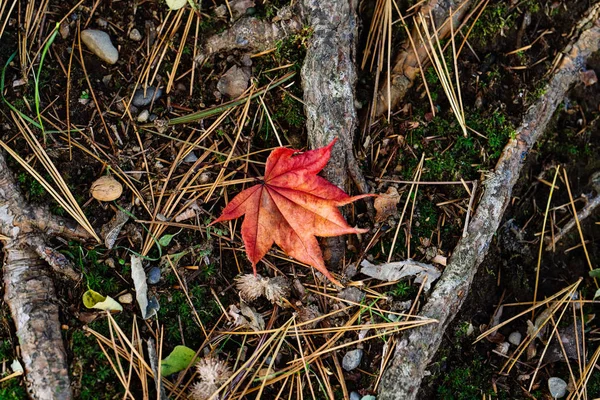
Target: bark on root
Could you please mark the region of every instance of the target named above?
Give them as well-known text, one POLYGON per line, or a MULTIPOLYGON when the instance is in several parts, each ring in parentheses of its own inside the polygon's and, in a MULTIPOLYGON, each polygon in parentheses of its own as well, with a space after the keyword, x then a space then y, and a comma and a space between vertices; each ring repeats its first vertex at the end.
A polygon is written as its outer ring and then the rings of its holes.
MULTIPOLYGON (((45 233, 59 234, 76 239, 89 239, 89 234, 61 218, 53 216, 45 209, 31 207, 20 194, 7 166, 4 154, 0 151, 0 233, 3 237, 4 251, 3 277, 5 294, 4 298, 10 309, 15 325, 25 371, 25 377, 29 394, 34 399, 71 399, 72 395, 69 378, 67 356, 62 340, 59 317, 59 309, 51 272, 38 253, 44 251, 44 237, 40 229, 45 233)), ((71 270, 64 274, 74 276, 71 270)))
MULTIPOLYGON (((427 325, 410 331, 402 337, 397 346, 390 366, 384 374, 380 386, 378 398, 382 400, 397 399, 407 400, 416 398, 426 368, 438 349, 445 330, 460 308, 467 295, 478 265, 481 263, 511 197, 512 190, 518 178, 526 155, 544 131, 554 112, 563 99, 572 84, 579 80, 579 72, 585 65, 586 60, 593 52, 598 51, 600 44, 600 20, 596 15, 592 22, 592 26, 583 32, 564 56, 560 65, 547 85, 545 93, 526 113, 514 139, 506 145, 493 173, 484 182, 484 193, 466 234, 458 243, 441 278, 419 315, 424 317, 437 319, 440 323, 427 325)), ((589 13, 599 12, 600 6, 596 5, 589 13)))
MULTIPOLYGON (((427 64, 428 60, 425 43, 421 41, 417 32, 413 29, 411 36, 414 43, 414 50, 409 39, 405 40, 396 56, 393 68, 389 73, 390 81, 390 95, 388 96, 387 76, 382 80, 374 103, 376 108, 375 115, 380 116, 387 112, 389 104, 391 110, 395 109, 411 87, 417 75, 420 71, 419 62, 423 65, 427 64)), ((420 7, 420 11, 427 17, 431 11, 438 32, 439 38, 442 39, 449 35, 451 26, 448 19, 452 9, 453 23, 455 31, 466 14, 470 7, 471 0, 430 0, 420 7)))
MULTIPOLYGON (((356 56, 357 23, 356 12, 357 2, 353 0, 332 1, 303 0, 302 5, 302 12, 313 32, 301 72, 309 144, 311 148, 318 148, 326 145, 337 137, 338 141, 333 148, 330 161, 323 172, 324 177, 337 186, 347 191, 349 186, 349 177, 355 182, 361 192, 368 193, 368 187, 358 168, 353 152, 354 133, 357 127, 357 115, 355 105, 355 86, 357 78, 355 62, 356 56)), ((345 249, 344 237, 326 238, 324 256, 326 262, 335 267, 343 258, 345 249)))

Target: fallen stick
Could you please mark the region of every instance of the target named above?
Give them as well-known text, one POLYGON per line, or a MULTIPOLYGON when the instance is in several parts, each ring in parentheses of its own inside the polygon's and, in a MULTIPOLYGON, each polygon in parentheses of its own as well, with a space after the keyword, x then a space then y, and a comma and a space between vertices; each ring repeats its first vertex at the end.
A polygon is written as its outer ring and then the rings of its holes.
POLYGON ((546 86, 545 94, 527 111, 516 133, 516 137, 506 145, 493 173, 484 181, 484 192, 476 212, 468 228, 466 237, 460 239, 441 278, 418 316, 436 319, 440 323, 422 326, 409 331, 399 340, 390 366, 384 373, 379 390, 378 400, 400 399, 404 400, 415 399, 428 364, 433 358, 442 340, 444 332, 459 310, 468 294, 476 270, 486 254, 490 243, 499 225, 504 212, 511 198, 513 188, 518 179, 524 160, 534 144, 543 133, 552 116, 571 86, 580 79, 579 73, 592 53, 598 51, 600 44, 600 4, 595 4, 586 14, 585 18, 589 20, 579 36, 571 45, 567 47, 559 66, 546 86))
POLYGON ((11 310, 25 371, 25 377, 29 395, 34 399, 67 400, 72 398, 66 353, 63 343, 59 318, 59 307, 54 286, 52 273, 43 258, 52 263, 55 270, 66 276, 75 277, 79 276, 73 271, 69 271, 60 254, 53 253, 51 249, 44 247, 45 235, 59 235, 72 239, 79 240, 91 238, 86 231, 65 219, 52 215, 47 209, 34 207, 27 203, 21 195, 8 167, 4 154, 0 150, 0 239, 3 243, 4 259, 3 269, 4 299, 11 310))

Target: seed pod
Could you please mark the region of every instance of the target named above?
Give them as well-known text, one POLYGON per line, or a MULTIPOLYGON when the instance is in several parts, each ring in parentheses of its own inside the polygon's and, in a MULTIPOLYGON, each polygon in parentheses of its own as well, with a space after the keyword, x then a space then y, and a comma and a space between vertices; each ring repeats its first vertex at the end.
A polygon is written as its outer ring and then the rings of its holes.
POLYGON ((119 182, 110 176, 102 176, 93 183, 90 191, 92 196, 97 200, 106 202, 115 200, 119 198, 123 192, 123 188, 120 182, 119 182))

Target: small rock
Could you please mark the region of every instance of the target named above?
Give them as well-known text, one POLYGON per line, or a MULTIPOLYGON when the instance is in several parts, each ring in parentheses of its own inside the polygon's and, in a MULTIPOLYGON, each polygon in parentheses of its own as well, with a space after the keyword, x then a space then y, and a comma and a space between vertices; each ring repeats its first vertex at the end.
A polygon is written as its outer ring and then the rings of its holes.
POLYGON ((242 65, 246 67, 251 67, 252 65, 252 60, 249 54, 245 54, 242 58, 241 61, 242 65))
POLYGON ((214 9, 215 16, 218 18, 222 18, 226 17, 228 12, 227 8, 225 4, 222 4, 214 9))
POLYGON ((193 163, 197 161, 198 159, 194 152, 190 152, 184 159, 183 162, 189 163, 193 163))
POLYGON ((118 61, 119 53, 112 43, 109 35, 105 32, 91 29, 88 29, 81 32, 81 39, 91 52, 92 52, 104 61, 110 64, 114 64, 118 61))
POLYGON ((149 119, 150 122, 155 122, 153 121, 157 120, 158 116, 155 114, 150 114, 149 119))
POLYGON ((70 32, 70 28, 68 23, 66 22, 62 22, 60 25, 59 30, 60 36, 61 34, 62 39, 66 39, 69 36, 70 32))
POLYGON ((137 120, 140 123, 146 123, 150 115, 148 110, 144 110, 138 115, 137 120))
POLYGON ((548 378, 548 386, 550 393, 553 398, 557 399, 561 398, 565 396, 567 392, 567 383, 563 379, 555 377, 548 378))
POLYGON ((133 295, 130 293, 126 293, 118 297, 118 301, 123 304, 131 304, 133 301, 133 295))
POLYGON ((228 96, 231 98, 236 98, 246 91, 248 87, 251 74, 249 68, 241 68, 234 65, 221 77, 217 84, 217 88, 220 93, 228 96))
POLYGON ((129 36, 129 38, 132 40, 137 42, 141 40, 142 38, 142 36, 140 32, 135 28, 134 28, 130 31, 129 36))
POLYGON ((365 297, 366 295, 361 290, 356 287, 348 287, 340 292, 338 296, 338 298, 356 303, 360 303, 365 297))
POLYGON ((133 98, 132 103, 134 106, 141 107, 149 105, 153 100, 157 100, 161 97, 163 93, 163 89, 161 88, 156 89, 155 87, 149 86, 145 91, 145 96, 144 93, 144 89, 140 88, 136 90, 133 98))
POLYGON ((363 355, 363 349, 356 349, 348 352, 344 355, 342 363, 342 367, 347 371, 351 371, 359 366, 363 355))
POLYGON ((156 284, 160 281, 161 275, 161 271, 159 267, 152 267, 149 271, 147 275, 147 280, 148 284, 156 284))
POLYGON ((350 394, 350 400, 361 400, 362 396, 357 392, 353 391, 350 394))
POLYGON ((366 395, 362 397, 361 400, 376 400, 376 396, 370 395, 366 395))
POLYGON ((589 86, 596 84, 598 81, 597 75, 593 69, 589 69, 582 72, 581 73, 581 80, 587 88, 588 85, 589 86))
POLYGON ((509 335, 508 340, 510 343, 518 347, 521 342, 522 336, 520 332, 516 331, 514 332, 513 332, 509 335))
POLYGON ((248 8, 254 8, 255 4, 254 0, 230 0, 229 3, 234 20, 237 19, 246 14, 248 8))
POLYGON ((102 81, 104 85, 108 86, 110 83, 112 79, 112 74, 107 75, 103 76, 102 81))

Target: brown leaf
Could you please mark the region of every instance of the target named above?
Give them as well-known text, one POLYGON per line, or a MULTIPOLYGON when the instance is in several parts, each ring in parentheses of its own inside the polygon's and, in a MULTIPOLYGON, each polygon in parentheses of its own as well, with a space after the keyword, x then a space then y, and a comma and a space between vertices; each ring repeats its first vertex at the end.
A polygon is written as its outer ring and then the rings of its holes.
POLYGON ((397 213, 397 205, 400 200, 400 195, 395 187, 392 186, 388 188, 387 192, 380 195, 374 201, 374 207, 377 213, 376 216, 376 222, 382 222, 393 216, 397 213))

